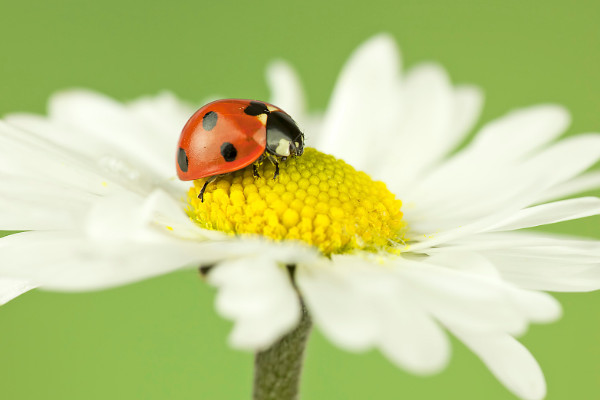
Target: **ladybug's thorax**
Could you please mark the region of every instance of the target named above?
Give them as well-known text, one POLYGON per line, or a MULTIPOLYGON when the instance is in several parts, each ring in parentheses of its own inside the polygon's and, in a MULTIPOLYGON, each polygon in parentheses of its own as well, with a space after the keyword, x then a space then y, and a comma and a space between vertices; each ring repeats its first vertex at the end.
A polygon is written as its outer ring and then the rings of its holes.
POLYGON ((267 113, 266 130, 266 151, 275 156, 280 157, 298 156, 302 155, 304 146, 304 138, 303 134, 290 116, 282 111, 275 111, 267 113))

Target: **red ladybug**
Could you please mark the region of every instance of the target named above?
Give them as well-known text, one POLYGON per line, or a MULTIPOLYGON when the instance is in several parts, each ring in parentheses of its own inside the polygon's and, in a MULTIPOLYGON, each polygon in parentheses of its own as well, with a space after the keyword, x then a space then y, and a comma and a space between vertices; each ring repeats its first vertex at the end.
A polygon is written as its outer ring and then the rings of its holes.
POLYGON ((198 197, 203 201, 203 195, 207 185, 220 175, 239 170, 254 163, 254 175, 258 176, 255 163, 268 159, 275 165, 274 180, 279 174, 278 162, 285 161, 289 156, 302 156, 304 144, 304 135, 290 116, 279 108, 271 104, 258 101, 237 99, 216 100, 200 108, 189 120, 183 128, 179 141, 177 160, 177 171, 180 179, 186 181, 209 177, 213 177, 206 181, 198 197))

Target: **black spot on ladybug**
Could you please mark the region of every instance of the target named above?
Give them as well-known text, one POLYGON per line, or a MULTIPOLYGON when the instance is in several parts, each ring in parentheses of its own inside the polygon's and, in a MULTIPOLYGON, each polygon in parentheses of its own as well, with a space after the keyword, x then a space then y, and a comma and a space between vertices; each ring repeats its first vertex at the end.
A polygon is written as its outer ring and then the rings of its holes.
POLYGON ((217 112, 211 111, 204 115, 202 122, 203 129, 206 131, 209 131, 213 129, 216 125, 218 118, 217 112))
POLYGON ((251 101, 249 106, 247 106, 244 110, 244 111, 247 115, 256 116, 260 115, 261 114, 269 114, 269 111, 266 105, 263 103, 255 101, 251 101))
POLYGON ((178 155, 177 159, 179 167, 180 167, 181 171, 186 172, 188 171, 188 158, 184 149, 183 148, 179 148, 178 155))
POLYGON ((237 155, 237 150, 234 146, 234 145, 228 142, 224 142, 221 146, 220 151, 221 149, 221 154, 225 160, 225 161, 230 162, 234 161, 236 159, 237 155))

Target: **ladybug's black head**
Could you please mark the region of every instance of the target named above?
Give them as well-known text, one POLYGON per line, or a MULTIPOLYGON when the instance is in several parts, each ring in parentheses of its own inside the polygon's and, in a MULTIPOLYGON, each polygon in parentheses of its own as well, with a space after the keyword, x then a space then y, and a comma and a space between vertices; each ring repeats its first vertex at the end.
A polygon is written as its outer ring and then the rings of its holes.
POLYGON ((280 157, 299 156, 303 154, 304 148, 304 135, 290 116, 284 112, 280 111, 272 111, 267 114, 266 133, 266 151, 276 156, 280 157))

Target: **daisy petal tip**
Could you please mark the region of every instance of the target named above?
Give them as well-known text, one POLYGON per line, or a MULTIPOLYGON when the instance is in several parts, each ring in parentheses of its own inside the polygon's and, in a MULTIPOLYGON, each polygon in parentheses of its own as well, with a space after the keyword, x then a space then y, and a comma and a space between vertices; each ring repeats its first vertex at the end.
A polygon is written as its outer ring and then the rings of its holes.
POLYGON ((266 336, 259 331, 254 330, 250 330, 246 327, 240 326, 240 324, 236 324, 228 337, 228 345, 233 348, 240 350, 253 352, 254 351, 261 351, 271 346, 277 339, 277 338, 266 336))
POLYGON ((263 350, 290 331, 297 325, 301 317, 301 308, 299 300, 287 277, 287 272, 280 268, 274 263, 259 259, 253 262, 235 261, 223 262, 213 268, 208 276, 208 282, 218 288, 215 304, 218 313, 234 322, 233 330, 229 338, 229 342, 233 347, 246 350, 263 350))
POLYGON ((514 389, 513 392, 518 396, 524 400, 542 400, 546 397, 547 391, 545 380, 543 376, 538 380, 534 380, 527 382, 522 386, 514 389))
POLYGON ((257 334, 256 332, 250 332, 245 328, 240 326, 240 324, 235 324, 227 340, 228 345, 233 348, 244 351, 259 351, 269 347, 274 341, 269 341, 265 339, 264 335, 257 334))
POLYGON ((291 312, 285 317, 279 319, 280 323, 276 325, 268 324, 251 319, 237 320, 228 338, 228 344, 234 348, 246 351, 263 351, 271 347, 279 340, 287 334, 294 330, 299 324, 301 317, 300 311, 296 312, 291 312))
POLYGON ((414 78, 415 76, 423 78, 436 79, 440 79, 447 82, 449 81, 449 77, 447 72, 445 68, 440 64, 436 62, 432 61, 426 61, 418 64, 410 69, 409 75, 414 78))
POLYGON ((86 121, 85 117, 92 119, 102 113, 107 123, 115 122, 111 119, 115 117, 114 111, 124 109, 124 105, 118 102, 114 99, 102 93, 82 88, 71 88, 54 93, 50 98, 47 106, 49 119, 57 123, 64 124, 81 129, 82 125, 81 121, 86 121))
POLYGON ((555 131, 559 132, 563 132, 571 125, 571 115, 567 108, 559 104, 551 103, 543 103, 519 109, 513 110, 509 115, 520 118, 518 121, 523 124, 529 124, 553 126, 555 131))
POLYGON ((469 84, 457 85, 456 90, 457 95, 465 101, 469 103, 472 107, 476 109, 478 114, 482 107, 485 100, 485 94, 484 90, 480 87, 475 85, 469 84))
POLYGON ((391 34, 385 33, 381 33, 368 39, 356 49, 350 59, 360 58, 371 59, 376 61, 390 59, 397 59, 401 55, 395 39, 391 34))
POLYGON ((268 64, 266 70, 266 75, 268 80, 271 81, 271 79, 281 76, 287 76, 294 73, 294 68, 286 61, 282 59, 272 59, 268 64))
MULTIPOLYGON (((538 311, 533 317, 533 321, 536 323, 552 323, 557 321, 561 319, 563 315, 563 310, 562 306, 558 300, 548 294, 543 309, 538 311)), ((539 294, 545 294, 544 292, 539 294)))
POLYGON ((0 278, 0 306, 5 304, 19 296, 37 287, 29 283, 30 282, 9 278, 0 278))
POLYGON ((565 130, 570 126, 571 122, 571 114, 568 109, 564 106, 559 104, 552 103, 548 103, 531 107, 531 109, 537 112, 545 115, 545 117, 552 121, 559 126, 563 127, 563 130, 565 130))
POLYGON ((415 356, 411 358, 404 356, 400 358, 388 349, 382 349, 383 354, 395 365, 399 368, 404 369, 418 376, 429 376, 437 374, 444 370, 448 366, 451 356, 449 343, 442 351, 436 350, 434 349, 425 353, 415 354, 415 356))
POLYGON ((300 79, 294 68, 284 60, 277 59, 270 62, 266 70, 266 80, 269 87, 271 95, 270 101, 286 110, 290 115, 294 115, 294 118, 302 120, 305 114, 306 101, 300 79))
POLYGON ((531 353, 527 350, 525 346, 509 335, 505 334, 492 334, 485 336, 467 334, 455 331, 454 332, 470 349, 476 353, 500 382, 515 395, 524 400, 542 400, 546 395, 546 383, 544 375, 539 365, 531 353))
POLYGON ((396 41, 392 34, 387 32, 381 32, 374 35, 369 38, 362 43, 358 48, 366 47, 371 46, 375 47, 378 46, 391 46, 396 47, 396 41))
POLYGON ((90 90, 85 88, 73 87, 74 88, 64 89, 53 93, 49 101, 49 106, 50 110, 54 109, 55 107, 60 106, 66 103, 70 103, 73 101, 79 101, 89 99, 106 99, 107 97, 101 93, 90 90))

